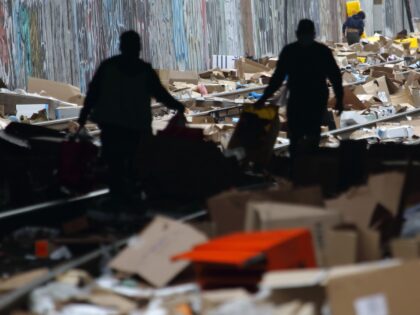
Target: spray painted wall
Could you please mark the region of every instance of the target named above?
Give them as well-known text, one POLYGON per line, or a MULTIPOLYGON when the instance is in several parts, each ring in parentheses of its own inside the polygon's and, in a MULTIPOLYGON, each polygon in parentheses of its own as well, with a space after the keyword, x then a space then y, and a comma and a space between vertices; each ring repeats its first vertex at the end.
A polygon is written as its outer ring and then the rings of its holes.
MULTIPOLYGON (((155 68, 163 68, 187 70, 203 70, 209 66, 209 56, 214 54, 237 55, 249 54, 257 56, 278 54, 284 44, 294 40, 294 32, 301 17, 315 20, 321 40, 338 40, 341 36, 340 28, 343 21, 343 1, 333 0, 0 0, 0 75, 11 88, 25 88, 28 75, 70 83, 85 89, 100 61, 118 52, 118 39, 121 32, 128 29, 135 29, 141 34, 144 48, 142 57, 152 63, 155 68)), ((398 30, 400 18, 397 7, 401 0, 386 0, 386 24, 390 33, 398 30)), ((367 9, 373 0, 363 0, 367 9)))

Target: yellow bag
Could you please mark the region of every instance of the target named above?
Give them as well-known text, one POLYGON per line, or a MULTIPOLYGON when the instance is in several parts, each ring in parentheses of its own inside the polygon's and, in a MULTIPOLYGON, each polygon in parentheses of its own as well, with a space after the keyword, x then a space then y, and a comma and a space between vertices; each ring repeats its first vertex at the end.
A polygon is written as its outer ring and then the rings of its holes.
POLYGON ((347 9, 347 16, 352 16, 362 11, 361 8, 361 4, 359 0, 355 1, 349 1, 346 3, 347 9))

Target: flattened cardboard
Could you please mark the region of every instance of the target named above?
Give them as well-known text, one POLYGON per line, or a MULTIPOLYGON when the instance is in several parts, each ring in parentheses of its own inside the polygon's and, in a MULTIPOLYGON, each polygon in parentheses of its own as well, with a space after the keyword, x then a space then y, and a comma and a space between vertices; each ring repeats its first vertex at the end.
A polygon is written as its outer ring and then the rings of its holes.
MULTIPOLYGON (((363 110, 367 109, 367 107, 355 94, 350 87, 344 87, 344 93, 343 104, 347 107, 351 107, 352 110, 363 110)), ((335 96, 334 97, 329 99, 328 106, 328 107, 333 108, 335 108, 336 103, 335 96)), ((330 93, 331 96, 334 93, 330 93)))
POLYGON ((378 78, 376 78, 361 86, 359 88, 357 93, 360 94, 368 94, 380 97, 381 93, 385 95, 388 101, 392 100, 390 99, 391 95, 389 90, 387 81, 385 76, 382 77, 378 78), (358 91, 363 91, 366 93, 361 93, 358 91))
POLYGON ((391 102, 396 105, 401 104, 409 104, 413 106, 415 105, 415 102, 413 96, 407 87, 402 87, 398 92, 393 95, 391 95, 391 102))
POLYGON ((188 266, 188 263, 181 261, 173 262, 171 258, 181 252, 189 251, 195 245, 205 242, 207 238, 204 234, 187 225, 159 215, 140 235, 136 241, 129 245, 110 262, 109 266, 118 271, 130 274, 136 274, 158 288, 166 285, 183 270, 188 266))

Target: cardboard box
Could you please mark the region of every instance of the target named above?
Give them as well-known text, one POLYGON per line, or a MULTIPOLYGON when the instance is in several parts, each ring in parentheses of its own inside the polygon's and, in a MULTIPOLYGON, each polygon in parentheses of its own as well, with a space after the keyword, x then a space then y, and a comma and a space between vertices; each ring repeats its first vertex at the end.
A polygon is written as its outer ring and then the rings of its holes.
POLYGON ((417 314, 420 309, 420 300, 417 295, 420 290, 420 262, 416 261, 392 267, 358 272, 347 275, 332 277, 327 281, 327 290, 329 303, 332 314, 349 315, 364 315, 381 314, 385 315, 398 314, 417 314))
POLYGON ((147 228, 110 262, 109 266, 118 271, 129 274, 136 274, 158 288, 166 285, 183 270, 189 265, 185 262, 173 262, 172 257, 178 253, 189 250, 194 246, 207 240, 207 237, 202 233, 187 225, 159 215, 147 228))
POLYGON ((249 59, 243 58, 241 58, 235 62, 235 67, 238 71, 238 75, 240 79, 245 79, 245 74, 252 74, 264 72, 270 72, 270 68, 256 62, 249 59))
POLYGON ((419 306, 419 301, 414 302, 418 292, 420 272, 420 265, 418 261, 405 264, 395 261, 381 261, 373 263, 347 266, 326 269, 322 269, 270 272, 265 275, 261 283, 261 287, 272 291, 270 299, 274 304, 281 304, 296 300, 313 303, 317 306, 316 314, 321 315, 323 306, 326 302, 330 306, 332 314, 348 315, 397 314, 415 314, 419 306), (374 304, 368 313, 363 313, 363 307, 379 298, 381 304, 385 301, 389 312, 384 313, 378 312, 374 304), (406 280, 408 287, 403 287, 406 280), (395 280, 395 287, 392 285, 395 280))
POLYGON ((189 71, 178 71, 172 70, 158 69, 160 70, 156 70, 161 81, 162 85, 164 85, 168 89, 169 85, 174 83, 175 82, 180 82, 184 83, 197 85, 199 80, 199 76, 197 72, 189 71))
POLYGON ((234 232, 238 232, 243 230, 245 225, 246 209, 248 202, 253 201, 281 201, 291 203, 297 203, 322 207, 324 204, 321 188, 317 187, 309 187, 307 188, 294 189, 290 188, 279 190, 255 191, 254 192, 248 191, 245 192, 235 191, 226 192, 213 197, 207 200, 207 205, 211 218, 215 223, 218 236, 234 232))
POLYGON ((262 230, 269 230, 283 228, 307 228, 311 230, 315 248, 317 253, 317 260, 319 265, 324 266, 325 262, 324 254, 326 233, 331 228, 341 223, 341 215, 337 212, 330 212, 322 208, 284 203, 264 202, 250 202, 247 207, 246 222, 245 227, 247 231, 262 230))
POLYGON ((344 265, 355 264, 358 260, 357 253, 358 255, 358 244, 359 238, 357 230, 354 227, 338 226, 327 231, 325 235, 325 248, 324 252, 325 258, 325 265, 329 267, 344 265))
POLYGON ((354 188, 334 199, 326 200, 326 208, 338 211, 343 215, 343 220, 347 223, 352 223, 362 228, 368 228, 371 224, 373 215, 378 205, 382 205, 386 209, 393 215, 397 215, 405 181, 405 175, 398 172, 388 172, 371 176, 368 181, 368 185, 354 188))
POLYGON ((412 94, 408 88, 404 87, 403 86, 398 92, 393 95, 391 95, 391 101, 394 105, 405 104, 409 104, 413 106, 415 105, 415 101, 412 94))
POLYGON ((198 83, 199 78, 198 73, 191 71, 177 71, 171 70, 169 73, 169 82, 171 83, 176 82, 180 82, 192 84, 197 85, 198 83))
POLYGON ((62 101, 72 103, 79 105, 83 105, 84 99, 79 88, 69 84, 48 80, 38 78, 28 77, 28 92, 33 93, 37 93, 43 95, 47 95, 62 101))
POLYGON ((391 242, 391 252, 393 257, 396 258, 406 260, 411 260, 420 258, 420 239, 418 238, 413 238, 411 239, 396 239, 391 242))

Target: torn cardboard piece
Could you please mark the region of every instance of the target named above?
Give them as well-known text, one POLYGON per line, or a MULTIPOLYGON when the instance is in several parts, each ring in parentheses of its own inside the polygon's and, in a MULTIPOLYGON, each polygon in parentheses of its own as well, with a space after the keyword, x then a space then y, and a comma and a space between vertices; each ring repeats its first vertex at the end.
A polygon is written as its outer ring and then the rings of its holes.
POLYGON ((110 262, 109 266, 115 270, 129 274, 136 274, 158 288, 166 285, 177 275, 189 265, 185 262, 174 262, 170 259, 178 253, 190 250, 194 246, 207 240, 207 237, 202 233, 187 225, 165 217, 157 216, 152 223, 119 254, 110 262))
POLYGON ((84 99, 79 88, 69 84, 48 80, 32 77, 28 77, 28 92, 32 93, 36 93, 42 95, 46 95, 57 99, 65 102, 72 103, 79 105, 83 105, 84 99))

